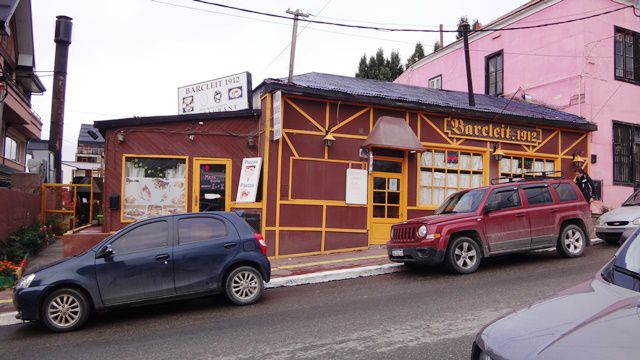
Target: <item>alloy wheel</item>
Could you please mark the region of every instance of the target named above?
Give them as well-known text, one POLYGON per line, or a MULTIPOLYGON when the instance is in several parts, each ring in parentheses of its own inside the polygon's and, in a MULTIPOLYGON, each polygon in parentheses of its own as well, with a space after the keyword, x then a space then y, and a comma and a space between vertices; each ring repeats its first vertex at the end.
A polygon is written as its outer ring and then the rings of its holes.
POLYGON ((55 297, 49 302, 47 309, 47 316, 52 323, 61 328, 66 328, 71 327, 77 323, 81 317, 82 308, 79 300, 73 296, 68 294, 62 294, 55 297))
POLYGON ((578 231, 574 229, 571 229, 566 232, 563 240, 566 248, 571 254, 575 254, 579 253, 584 245, 582 234, 578 231))
POLYGON ((251 298, 255 296, 259 291, 259 281, 261 281, 253 272, 247 271, 242 271, 237 274, 232 280, 231 286, 231 290, 236 297, 242 300, 246 300, 251 298))
POLYGON ((474 266, 477 260, 477 254, 475 249, 467 241, 463 241, 455 248, 454 259, 459 266, 464 269, 468 269, 474 266))

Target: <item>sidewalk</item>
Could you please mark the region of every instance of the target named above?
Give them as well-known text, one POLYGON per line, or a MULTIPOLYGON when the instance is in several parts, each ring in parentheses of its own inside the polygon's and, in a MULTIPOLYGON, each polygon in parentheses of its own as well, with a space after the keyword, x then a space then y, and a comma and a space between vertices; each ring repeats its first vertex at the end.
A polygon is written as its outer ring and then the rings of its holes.
MULTIPOLYGON (((391 263, 388 259, 385 246, 373 246, 366 250, 330 254, 298 257, 271 259, 272 273, 271 281, 267 284, 267 288, 308 284, 353 278, 395 272, 403 269, 401 264, 391 263)), ((58 240, 33 257, 27 267, 25 274, 39 267, 63 258, 63 248, 62 239, 58 240)), ((15 309, 12 303, 12 289, 6 289, 0 292, 0 315, 9 316, 3 313, 14 313, 15 309)))

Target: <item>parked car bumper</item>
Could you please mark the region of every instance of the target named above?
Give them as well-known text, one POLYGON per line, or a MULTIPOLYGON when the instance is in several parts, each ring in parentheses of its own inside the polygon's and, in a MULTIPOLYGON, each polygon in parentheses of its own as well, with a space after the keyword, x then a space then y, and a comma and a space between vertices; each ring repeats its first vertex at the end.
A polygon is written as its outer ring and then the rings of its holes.
POLYGON ((18 312, 17 318, 24 321, 35 321, 39 320, 39 307, 44 287, 40 286, 35 287, 31 287, 24 289, 14 290, 13 295, 13 303, 18 312))
POLYGON ((635 225, 630 225, 626 226, 596 226, 595 232, 597 237, 604 240, 611 240, 616 241, 620 240, 622 234, 626 231, 630 229, 635 229, 639 226, 635 225))
POLYGON ((436 249, 432 247, 407 247, 388 244, 387 248, 389 260, 395 262, 420 264, 429 265, 434 265, 442 263, 444 261, 445 253, 444 251, 436 249))

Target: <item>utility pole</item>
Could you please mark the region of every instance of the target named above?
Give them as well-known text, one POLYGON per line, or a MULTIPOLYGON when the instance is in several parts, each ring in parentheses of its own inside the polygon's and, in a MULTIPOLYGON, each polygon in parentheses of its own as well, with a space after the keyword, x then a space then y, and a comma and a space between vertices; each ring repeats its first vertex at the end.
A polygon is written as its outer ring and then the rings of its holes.
POLYGON ((300 9, 293 11, 289 9, 285 12, 294 16, 293 28, 291 45, 290 60, 289 71, 288 82, 292 84, 293 71, 295 55, 296 41, 297 35, 298 17, 308 18, 310 14, 302 12, 300 9))
POLYGON ((471 72, 470 57, 469 50, 468 35, 470 28, 469 22, 464 22, 461 26, 463 31, 464 53, 465 54, 466 70, 468 88, 469 106, 475 107, 475 100, 473 90, 473 86, 471 72))

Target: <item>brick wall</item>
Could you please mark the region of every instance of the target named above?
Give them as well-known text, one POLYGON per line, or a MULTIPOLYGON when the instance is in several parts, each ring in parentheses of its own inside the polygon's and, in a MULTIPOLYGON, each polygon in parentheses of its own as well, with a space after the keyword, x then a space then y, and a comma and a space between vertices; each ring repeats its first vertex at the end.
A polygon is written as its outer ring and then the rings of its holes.
POLYGON ((41 207, 41 199, 39 193, 30 193, 18 190, 0 188, 0 243, 6 242, 10 234, 19 228, 31 226, 39 220, 41 207))

